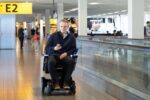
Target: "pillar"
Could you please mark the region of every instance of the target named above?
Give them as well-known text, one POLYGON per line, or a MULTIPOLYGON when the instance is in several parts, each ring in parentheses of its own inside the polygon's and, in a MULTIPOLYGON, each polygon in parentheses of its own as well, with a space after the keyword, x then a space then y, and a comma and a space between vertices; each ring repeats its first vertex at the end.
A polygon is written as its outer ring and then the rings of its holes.
POLYGON ((128 0, 128 9, 129 23, 128 25, 129 31, 128 37, 132 39, 144 39, 144 0, 128 0))
POLYGON ((88 35, 87 34, 87 0, 78 0, 78 34, 84 36, 88 35))
POLYGON ((57 19, 58 22, 62 19, 64 18, 64 7, 63 0, 58 0, 57 7, 57 17, 58 21, 57 19))
POLYGON ((49 34, 50 32, 50 20, 49 19, 50 15, 50 11, 51 10, 47 9, 45 11, 45 35, 49 34))

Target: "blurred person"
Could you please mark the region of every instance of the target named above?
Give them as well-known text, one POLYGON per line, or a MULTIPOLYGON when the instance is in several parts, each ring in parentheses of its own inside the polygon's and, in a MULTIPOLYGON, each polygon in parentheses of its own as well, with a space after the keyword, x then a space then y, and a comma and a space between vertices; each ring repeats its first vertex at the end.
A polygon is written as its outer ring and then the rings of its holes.
POLYGON ((20 48, 22 49, 23 48, 24 36, 24 31, 23 26, 20 26, 19 30, 18 28, 18 35, 20 42, 20 48))
POLYGON ((114 30, 113 31, 113 35, 116 36, 116 32, 118 31, 114 30))
POLYGON ((75 39, 76 38, 78 37, 78 33, 76 33, 75 29, 72 27, 70 27, 69 30, 70 33, 74 35, 75 39))
POLYGON ((34 26, 31 30, 31 43, 33 47, 34 45, 34 38, 33 38, 36 32, 34 26))
POLYGON ((36 32, 33 37, 34 43, 34 50, 37 51, 38 50, 39 38, 38 34, 36 32))
POLYGON ((150 21, 148 21, 147 20, 146 25, 144 28, 144 36, 150 36, 150 21))
POLYGON ((24 36, 27 40, 28 34, 28 32, 26 28, 24 30, 24 36))

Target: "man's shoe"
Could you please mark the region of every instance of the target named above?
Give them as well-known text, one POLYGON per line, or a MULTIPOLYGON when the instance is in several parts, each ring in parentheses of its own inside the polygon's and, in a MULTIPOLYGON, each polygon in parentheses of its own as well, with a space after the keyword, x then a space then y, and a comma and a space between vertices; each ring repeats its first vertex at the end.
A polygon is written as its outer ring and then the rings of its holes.
POLYGON ((54 85, 54 89, 59 89, 60 87, 59 82, 55 82, 54 85))
POLYGON ((64 89, 66 89, 70 88, 68 84, 68 83, 65 82, 63 86, 64 89))

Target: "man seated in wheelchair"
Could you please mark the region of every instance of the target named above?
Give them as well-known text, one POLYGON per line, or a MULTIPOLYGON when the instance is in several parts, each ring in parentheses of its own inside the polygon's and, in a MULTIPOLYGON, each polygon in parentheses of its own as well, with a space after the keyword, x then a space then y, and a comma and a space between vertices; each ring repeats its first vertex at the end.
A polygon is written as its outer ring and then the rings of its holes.
POLYGON ((46 46, 45 50, 47 55, 49 55, 48 60, 48 70, 50 74, 51 78, 52 76, 52 81, 54 85, 54 86, 58 85, 60 81, 58 75, 56 66, 61 63, 63 66, 63 85, 67 85, 69 86, 72 73, 75 67, 75 63, 74 59, 70 56, 74 51, 76 48, 76 42, 75 38, 72 34, 67 32, 68 27, 68 23, 67 20, 63 19, 64 20, 61 20, 59 24, 60 28, 60 31, 58 31, 52 34, 48 40, 46 46))

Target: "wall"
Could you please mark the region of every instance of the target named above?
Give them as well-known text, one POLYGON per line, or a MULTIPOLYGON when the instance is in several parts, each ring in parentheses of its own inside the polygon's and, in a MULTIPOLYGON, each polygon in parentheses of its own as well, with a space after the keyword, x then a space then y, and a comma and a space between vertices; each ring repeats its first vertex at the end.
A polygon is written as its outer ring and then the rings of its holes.
POLYGON ((0 15, 0 49, 15 49, 16 47, 16 35, 15 37, 16 33, 16 19, 15 15, 0 15))

